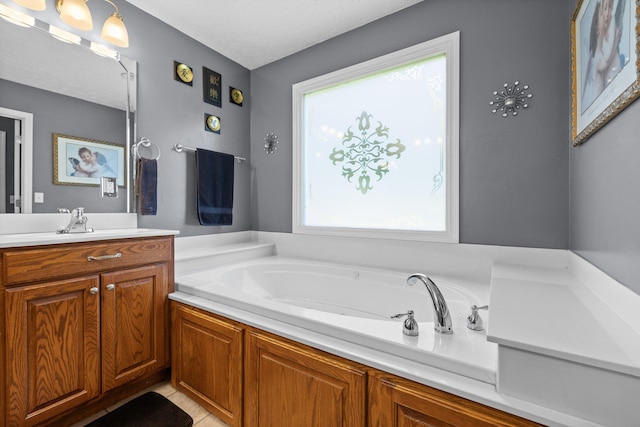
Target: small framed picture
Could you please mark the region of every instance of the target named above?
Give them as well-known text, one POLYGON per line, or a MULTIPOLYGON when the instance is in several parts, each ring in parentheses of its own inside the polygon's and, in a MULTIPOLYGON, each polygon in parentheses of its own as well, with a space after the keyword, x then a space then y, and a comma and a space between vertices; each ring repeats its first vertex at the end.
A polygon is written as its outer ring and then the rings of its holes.
POLYGON ((242 91, 236 88, 230 87, 230 102, 235 105, 242 106, 244 98, 243 93, 242 91))
POLYGON ((194 85, 193 84, 193 72, 192 68, 185 64, 174 60, 174 78, 175 80, 190 86, 194 85))
POLYGON ((205 113, 205 129, 206 131, 215 133, 220 134, 221 128, 221 121, 219 117, 214 115, 210 115, 205 113))
POLYGON ((125 174, 125 146, 91 139, 59 134, 53 134, 53 157, 54 185, 70 185, 101 186, 101 177, 115 178, 118 185, 122 187, 126 185, 125 174))
POLYGON ((203 66, 203 101, 221 108, 221 74, 218 73, 203 66))

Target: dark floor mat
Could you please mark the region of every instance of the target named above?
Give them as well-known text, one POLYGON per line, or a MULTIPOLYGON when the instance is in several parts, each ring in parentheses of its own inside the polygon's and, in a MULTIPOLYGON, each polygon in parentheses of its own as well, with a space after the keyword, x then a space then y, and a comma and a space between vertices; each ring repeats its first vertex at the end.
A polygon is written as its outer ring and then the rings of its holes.
POLYGON ((86 425, 85 427, 192 427, 193 420, 189 415, 166 398, 155 392, 149 392, 134 399, 113 411, 86 425))

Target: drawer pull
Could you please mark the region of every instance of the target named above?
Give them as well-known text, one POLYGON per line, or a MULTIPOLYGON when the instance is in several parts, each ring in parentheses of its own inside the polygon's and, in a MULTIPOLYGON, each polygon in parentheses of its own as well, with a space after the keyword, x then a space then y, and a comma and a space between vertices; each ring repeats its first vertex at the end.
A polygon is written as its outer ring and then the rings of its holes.
POLYGON ((115 289, 115 284, 109 284, 106 286, 106 290, 108 291, 111 291, 115 289))
POLYGON ((98 287, 94 287, 90 288, 89 292, 91 295, 95 295, 98 294, 99 290, 98 287))
POLYGON ((89 261, 97 261, 111 259, 121 258, 122 256, 122 254, 121 253, 117 253, 113 255, 93 256, 88 256, 87 259, 89 261))

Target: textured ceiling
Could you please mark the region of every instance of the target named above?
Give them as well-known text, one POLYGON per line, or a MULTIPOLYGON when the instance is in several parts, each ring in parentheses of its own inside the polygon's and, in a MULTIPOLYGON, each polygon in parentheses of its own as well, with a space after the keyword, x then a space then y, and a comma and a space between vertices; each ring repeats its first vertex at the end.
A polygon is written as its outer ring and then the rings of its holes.
POLYGON ((216 51, 249 69, 254 69, 277 60, 415 4, 423 0, 231 0, 189 0, 171 1, 127 0, 132 4, 216 51))

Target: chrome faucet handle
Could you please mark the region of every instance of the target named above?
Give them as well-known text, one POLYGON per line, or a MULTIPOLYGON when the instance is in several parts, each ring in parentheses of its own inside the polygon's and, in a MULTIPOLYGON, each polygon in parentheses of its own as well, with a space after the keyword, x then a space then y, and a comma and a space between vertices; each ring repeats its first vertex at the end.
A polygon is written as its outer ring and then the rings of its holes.
POLYGON ((59 213, 66 213, 70 214, 71 213, 69 209, 65 208, 58 208, 57 211, 59 213))
POLYGON ((484 330, 483 320, 478 313, 478 310, 488 310, 489 306, 487 305, 482 306, 478 307, 477 305, 471 305, 471 314, 467 318, 467 327, 472 330, 476 331, 480 331, 484 330))
POLYGON ((403 333, 408 336, 418 336, 419 334, 418 324, 414 317, 414 310, 409 310, 405 313, 401 313, 391 316, 391 318, 396 319, 401 318, 407 316, 403 323, 403 333))

